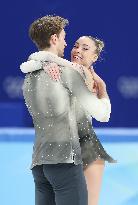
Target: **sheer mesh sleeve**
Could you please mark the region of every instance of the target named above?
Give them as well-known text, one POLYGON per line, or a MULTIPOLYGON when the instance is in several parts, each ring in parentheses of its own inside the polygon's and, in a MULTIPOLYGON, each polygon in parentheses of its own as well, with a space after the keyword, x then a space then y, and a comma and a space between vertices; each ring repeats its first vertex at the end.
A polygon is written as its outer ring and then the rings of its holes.
POLYGON ((83 107, 83 108, 88 115, 90 115, 98 121, 104 122, 102 121, 108 121, 110 117, 111 109, 111 105, 109 100, 105 98, 101 99, 99 99, 93 94, 89 91, 83 79, 80 74, 76 70, 72 69, 66 67, 61 69, 61 80, 63 84, 70 92, 70 94, 77 98, 77 99, 83 107))

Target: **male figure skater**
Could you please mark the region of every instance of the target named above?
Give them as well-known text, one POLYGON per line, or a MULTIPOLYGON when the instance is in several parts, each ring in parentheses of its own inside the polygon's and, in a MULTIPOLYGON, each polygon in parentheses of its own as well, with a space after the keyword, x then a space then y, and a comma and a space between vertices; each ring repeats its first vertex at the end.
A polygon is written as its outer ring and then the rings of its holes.
POLYGON ((65 32, 64 28, 68 24, 68 20, 58 16, 45 16, 38 19, 31 24, 29 31, 30 37, 40 51, 32 54, 29 58, 29 60, 21 65, 22 72, 27 73, 23 87, 23 91, 26 104, 33 120, 35 131, 35 140, 34 144, 31 169, 33 174, 35 185, 35 205, 86 205, 88 204, 86 184, 83 171, 80 146, 74 106, 72 99, 72 95, 77 99, 88 114, 93 116, 98 121, 108 120, 111 112, 110 102, 106 90, 105 84, 97 82, 101 99, 99 99, 89 91, 82 76, 76 69, 72 69, 74 65, 70 62, 62 58, 64 54, 64 49, 67 45, 65 39, 65 32), (53 63, 53 73, 55 64, 60 67, 60 77, 58 81, 51 80, 47 67, 53 63))

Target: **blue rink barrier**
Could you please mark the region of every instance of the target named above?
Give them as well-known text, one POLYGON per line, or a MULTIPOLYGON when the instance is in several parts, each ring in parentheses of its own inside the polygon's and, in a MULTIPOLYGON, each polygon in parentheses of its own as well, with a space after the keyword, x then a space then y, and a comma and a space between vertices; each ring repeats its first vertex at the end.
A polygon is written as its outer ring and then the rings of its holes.
MULTIPOLYGON (((138 129, 117 128, 105 129, 96 129, 95 130, 103 145, 107 152, 115 159, 117 159, 118 163, 112 164, 106 163, 101 194, 100 197, 100 201, 99 205, 138 205, 138 129)), ((24 128, 0 128, 0 159, 1 163, 0 174, 1 178, 0 195, 0 205, 24 205, 28 204, 30 205, 34 205, 34 185, 32 176, 30 168, 32 151, 34 136, 34 129, 24 128)))
MULTIPOLYGON (((133 129, 129 128, 95 128, 95 131, 99 138, 102 142, 137 142, 138 140, 138 130, 137 128, 133 129)), ((33 128, 8 128, 3 127, 5 128, 0 128, 0 141, 11 141, 27 142, 31 142, 35 139, 34 138, 35 133, 33 128)))

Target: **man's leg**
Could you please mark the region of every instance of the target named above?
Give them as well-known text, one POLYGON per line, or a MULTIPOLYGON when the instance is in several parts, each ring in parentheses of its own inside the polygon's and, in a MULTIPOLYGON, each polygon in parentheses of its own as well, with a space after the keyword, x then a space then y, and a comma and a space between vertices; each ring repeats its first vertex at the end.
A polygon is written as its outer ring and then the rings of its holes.
POLYGON ((44 174, 49 181, 53 188, 55 193, 55 197, 56 205, 88 205, 88 200, 87 189, 82 165, 77 165, 65 163, 64 164, 60 163, 61 164, 43 165, 44 174))
POLYGON ((44 175, 43 171, 43 167, 41 164, 40 166, 36 166, 32 169, 32 173, 34 178, 35 186, 35 205, 56 205, 55 200, 55 195, 53 189, 51 185, 44 175))

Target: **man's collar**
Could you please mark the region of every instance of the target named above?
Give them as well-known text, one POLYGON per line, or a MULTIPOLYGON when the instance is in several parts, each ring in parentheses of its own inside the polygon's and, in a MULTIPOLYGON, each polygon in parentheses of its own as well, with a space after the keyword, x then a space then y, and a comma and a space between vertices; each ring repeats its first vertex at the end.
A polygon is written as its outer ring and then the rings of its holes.
POLYGON ((29 57, 28 61, 21 64, 20 67, 21 71, 24 73, 32 72, 38 70, 43 69, 43 63, 46 62, 53 62, 60 66, 67 67, 75 69, 79 71, 83 69, 83 66, 79 65, 80 64, 73 63, 67 60, 57 56, 57 55, 51 52, 47 51, 41 51, 33 53, 32 53, 29 57))

